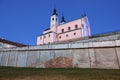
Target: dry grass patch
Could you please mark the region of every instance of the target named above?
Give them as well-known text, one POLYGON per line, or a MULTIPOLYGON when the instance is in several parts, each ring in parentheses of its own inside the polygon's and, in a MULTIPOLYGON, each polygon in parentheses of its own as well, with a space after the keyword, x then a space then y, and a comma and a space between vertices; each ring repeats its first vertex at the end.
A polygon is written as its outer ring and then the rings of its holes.
POLYGON ((72 68, 46 68, 47 69, 39 68, 20 68, 4 67, 0 67, 0 80, 120 80, 120 68, 119 70, 109 69, 110 70, 104 69, 88 69, 72 68))

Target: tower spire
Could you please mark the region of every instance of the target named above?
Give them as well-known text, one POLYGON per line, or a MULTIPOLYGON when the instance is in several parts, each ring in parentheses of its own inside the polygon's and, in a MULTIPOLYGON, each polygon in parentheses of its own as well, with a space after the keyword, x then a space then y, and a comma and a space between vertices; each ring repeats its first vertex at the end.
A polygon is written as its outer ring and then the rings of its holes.
POLYGON ((53 15, 58 15, 56 9, 57 8, 54 8, 52 16, 53 15))
POLYGON ((56 4, 55 0, 54 1, 54 5, 53 14, 51 15, 58 15, 56 9, 56 4))
POLYGON ((85 14, 87 13, 83 13, 81 16, 82 18, 88 15, 85 14))
POLYGON ((66 22, 63 14, 62 15, 61 24, 65 23, 66 22))

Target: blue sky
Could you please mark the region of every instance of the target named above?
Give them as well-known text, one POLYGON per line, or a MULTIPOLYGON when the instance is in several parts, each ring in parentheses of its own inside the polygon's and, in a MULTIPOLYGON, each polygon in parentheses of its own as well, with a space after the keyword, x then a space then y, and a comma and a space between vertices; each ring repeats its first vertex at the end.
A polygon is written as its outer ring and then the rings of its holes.
POLYGON ((50 23, 50 17, 52 14, 55 3, 56 5, 57 12, 58 14, 60 20, 63 12, 65 19, 66 21, 70 21, 81 17, 82 13, 86 13, 89 19, 91 31, 92 35, 101 33, 113 31, 120 30, 120 0, 0 0, 0 37, 13 41, 22 43, 30 45, 36 45, 36 37, 41 34, 42 34, 43 30, 49 27, 50 23))

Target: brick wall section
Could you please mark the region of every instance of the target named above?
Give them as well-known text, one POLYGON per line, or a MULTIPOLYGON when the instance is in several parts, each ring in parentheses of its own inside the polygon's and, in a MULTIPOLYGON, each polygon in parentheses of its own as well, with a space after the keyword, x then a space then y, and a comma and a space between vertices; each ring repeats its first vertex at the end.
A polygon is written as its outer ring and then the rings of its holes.
POLYGON ((71 59, 67 57, 57 57, 59 58, 48 60, 50 61, 45 62, 45 67, 48 68, 71 68, 72 66, 72 59, 71 59))

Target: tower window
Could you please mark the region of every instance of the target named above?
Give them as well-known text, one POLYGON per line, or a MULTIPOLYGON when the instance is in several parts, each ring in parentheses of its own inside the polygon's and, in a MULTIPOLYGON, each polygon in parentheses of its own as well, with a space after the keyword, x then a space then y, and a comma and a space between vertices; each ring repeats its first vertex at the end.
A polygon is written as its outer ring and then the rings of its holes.
POLYGON ((65 36, 68 37, 68 35, 65 36))
POLYGON ((76 35, 76 33, 73 34, 76 35))
POLYGON ((54 20, 54 18, 51 19, 54 20))
POLYGON ((64 32, 64 29, 62 29, 62 32, 64 32))
POLYGON ((78 27, 78 25, 75 25, 75 29, 79 28, 78 27))
POLYGON ((57 17, 56 20, 57 22, 57 17))
POLYGON ((69 28, 68 26, 68 30, 71 30, 70 26, 69 28))

